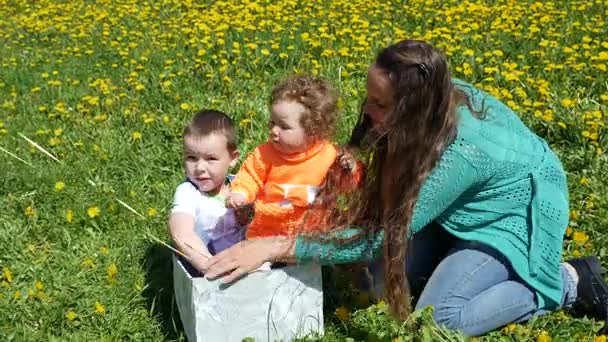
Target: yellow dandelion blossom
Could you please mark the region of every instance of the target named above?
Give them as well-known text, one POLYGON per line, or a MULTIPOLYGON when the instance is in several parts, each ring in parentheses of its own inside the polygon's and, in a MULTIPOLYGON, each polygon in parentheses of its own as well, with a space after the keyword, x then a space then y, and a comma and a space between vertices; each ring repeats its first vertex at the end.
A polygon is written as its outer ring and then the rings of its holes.
POLYGON ((98 301, 97 300, 94 306, 95 310, 96 313, 101 314, 105 314, 106 311, 105 306, 98 301))
POLYGON ((575 103, 575 101, 571 99, 566 98, 566 99, 561 100, 561 105, 566 108, 570 108, 574 107, 575 103))
POLYGON ((261 52, 264 56, 268 56, 270 53, 271 52, 267 49, 262 49, 261 52))
POLYGON ((70 209, 69 208, 66 212, 65 218, 68 223, 71 223, 73 221, 74 215, 73 211, 70 209))
POLYGON ((107 255, 109 252, 109 248, 105 246, 103 247, 101 247, 100 252, 102 254, 107 255))
POLYGON ((83 267, 87 268, 91 268, 91 269, 96 267, 95 263, 94 262, 91 258, 87 257, 88 258, 85 258, 81 264, 83 267))
POLYGON ((597 336, 594 338, 594 342, 606 342, 607 340, 607 336, 605 335, 599 335, 601 336, 597 336))
POLYGON ((70 310, 66 313, 66 315, 65 316, 67 320, 72 321, 73 321, 77 318, 77 314, 74 311, 70 310))
POLYGON ((517 326, 514 324, 510 324, 506 326, 502 329, 502 332, 505 334, 511 334, 515 331, 517 326))
POLYGON ((154 208, 149 208, 147 212, 148 216, 153 217, 157 215, 157 210, 154 208))
POLYGON ((342 306, 337 308, 336 307, 335 313, 338 318, 339 319, 344 322, 345 320, 346 322, 349 318, 350 313, 349 311, 346 307, 342 306))
POLYGON ((44 290, 44 285, 41 281, 37 280, 35 283, 35 288, 41 291, 44 290))
POLYGON ((57 182, 56 182, 54 187, 55 191, 60 191, 64 189, 65 187, 65 183, 61 181, 57 182))
POLYGON ((587 233, 579 231, 577 231, 572 234, 572 240, 576 242, 578 244, 582 245, 588 241, 589 239, 589 237, 587 233))
POLYGON ((134 141, 141 140, 142 137, 142 133, 141 133, 137 131, 136 131, 132 133, 132 140, 134 141))
POLYGON ((92 206, 94 207, 90 207, 87 209, 87 213, 90 218, 94 218, 98 216, 99 216, 100 211, 98 207, 96 206, 92 206))
POLYGON ((187 103, 182 103, 181 105, 180 103, 180 108, 183 110, 189 110, 191 109, 191 105, 187 103))
POLYGON ((536 341, 539 342, 549 342, 551 341, 551 337, 550 336, 546 331, 542 330, 537 336, 536 341))
POLYGON ((25 210, 25 212, 24 210, 25 215, 29 217, 34 215, 35 211, 33 207, 32 206, 28 206, 25 210))
POLYGON ((16 300, 20 299, 22 296, 21 291, 18 290, 14 292, 13 298, 16 300))
POLYGON ((13 275, 11 270, 7 267, 3 267, 2 270, 2 277, 8 284, 12 283, 13 279, 13 275))
POLYGON ((118 270, 116 264, 112 263, 108 266, 107 271, 108 281, 113 281, 115 280, 118 273, 118 270))

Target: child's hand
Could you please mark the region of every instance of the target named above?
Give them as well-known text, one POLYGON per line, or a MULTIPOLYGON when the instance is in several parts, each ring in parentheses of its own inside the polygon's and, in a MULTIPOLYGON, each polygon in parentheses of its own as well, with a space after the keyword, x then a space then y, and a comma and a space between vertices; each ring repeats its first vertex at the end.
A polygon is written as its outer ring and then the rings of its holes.
POLYGON ((227 199, 226 198, 226 203, 227 207, 232 208, 237 208, 246 204, 246 199, 244 195, 240 193, 230 193, 227 199))
POLYGON ((350 151, 347 150, 343 148, 337 156, 339 164, 342 170, 352 173, 356 171, 357 165, 355 158, 350 151))
POLYGON ((254 205, 255 204, 251 203, 234 208, 234 212, 237 223, 241 226, 246 226, 252 221, 254 214, 254 205))

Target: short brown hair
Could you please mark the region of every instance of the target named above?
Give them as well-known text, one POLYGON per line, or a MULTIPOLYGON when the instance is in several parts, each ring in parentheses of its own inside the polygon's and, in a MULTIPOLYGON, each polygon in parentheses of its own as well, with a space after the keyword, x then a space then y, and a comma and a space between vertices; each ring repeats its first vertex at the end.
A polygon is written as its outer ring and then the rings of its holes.
POLYGON ((229 116, 221 111, 205 109, 196 113, 184 129, 183 133, 183 137, 189 136, 198 137, 203 137, 215 133, 223 135, 227 140, 227 147, 230 152, 236 151, 238 142, 236 131, 229 116))
POLYGON ((301 104, 307 109, 307 113, 301 117, 301 123, 307 135, 320 138, 329 138, 334 134, 337 122, 337 97, 335 91, 328 82, 323 79, 305 75, 297 75, 284 80, 273 89, 271 99, 271 103, 275 103, 281 101, 295 101, 301 104))

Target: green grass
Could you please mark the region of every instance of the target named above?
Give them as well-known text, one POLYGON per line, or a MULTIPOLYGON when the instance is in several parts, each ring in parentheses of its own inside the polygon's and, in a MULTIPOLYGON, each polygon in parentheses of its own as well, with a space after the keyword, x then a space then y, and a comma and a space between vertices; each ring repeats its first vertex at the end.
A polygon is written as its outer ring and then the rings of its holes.
MULTIPOLYGON (((607 28, 608 4, 605 0, 541 2, 509 1, 408 1, 323 1, 300 4, 294 1, 227 2, 159 1, 0 1, 0 146, 29 164, 0 152, 0 340, 184 340, 172 297, 169 251, 146 237, 147 232, 167 241, 166 218, 175 186, 181 181, 180 138, 183 125, 198 108, 213 107, 230 113, 240 130, 242 156, 264 139, 270 90, 278 79, 297 72, 318 74, 330 79, 342 95, 342 117, 337 141, 344 142, 356 119, 364 94, 365 71, 380 47, 403 38, 425 38, 448 53, 454 75, 472 82, 504 100, 557 151, 569 174, 572 232, 566 237, 564 256, 595 254, 607 265, 608 228, 608 171, 606 121, 608 98, 608 35, 607 28), (19 133, 34 140, 61 160, 56 162, 28 144, 19 133), (122 200, 144 215, 142 219, 116 202, 122 200), (55 190, 57 181, 66 184, 64 189, 55 190), (70 222, 65 218, 68 211, 74 214, 70 222)), ((353 304, 354 291, 347 288, 327 300, 327 340, 391 340, 399 334, 403 340, 463 340, 456 335, 433 328, 427 312, 403 326, 388 319, 381 307, 353 304), (345 321, 338 320, 333 310, 342 306, 355 313, 345 321)), ((543 330, 556 341, 594 340, 596 324, 558 313, 481 338, 487 340, 518 341, 540 337, 543 330)))

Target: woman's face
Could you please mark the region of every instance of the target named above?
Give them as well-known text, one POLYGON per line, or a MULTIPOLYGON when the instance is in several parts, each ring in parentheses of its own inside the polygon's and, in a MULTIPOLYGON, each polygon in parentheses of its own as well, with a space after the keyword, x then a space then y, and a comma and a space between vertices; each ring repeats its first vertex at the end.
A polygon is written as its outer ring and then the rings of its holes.
POLYGON ((373 64, 368 71, 367 88, 367 98, 363 109, 365 114, 369 116, 375 129, 381 128, 387 114, 393 109, 394 103, 394 90, 387 71, 373 64))

